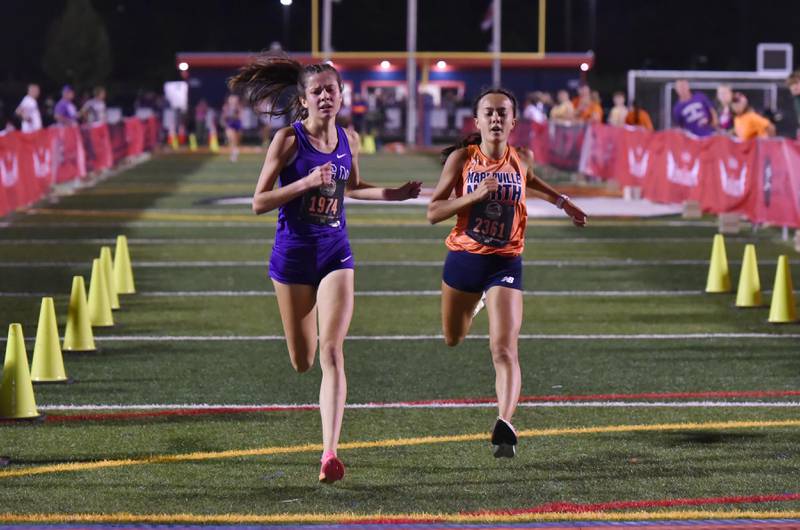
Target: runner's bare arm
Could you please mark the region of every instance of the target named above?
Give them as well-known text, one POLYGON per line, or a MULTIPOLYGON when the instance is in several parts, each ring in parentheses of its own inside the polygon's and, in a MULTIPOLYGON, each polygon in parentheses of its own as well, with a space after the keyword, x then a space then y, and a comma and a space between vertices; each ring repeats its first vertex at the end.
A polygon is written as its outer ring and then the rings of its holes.
POLYGON ((496 179, 492 177, 484 179, 474 192, 451 199, 450 197, 467 158, 467 150, 462 148, 454 151, 449 155, 442 170, 441 176, 434 191, 427 209, 427 219, 431 224, 435 224, 451 217, 463 209, 486 198, 490 193, 497 190, 498 184, 496 179))
POLYGON ((377 187, 362 180, 360 176, 359 163, 359 155, 360 139, 357 132, 348 130, 347 134, 352 156, 352 162, 350 176, 347 185, 346 195, 351 198, 366 200, 379 200, 400 201, 412 198, 416 198, 419 194, 421 186, 421 182, 417 181, 409 181, 397 188, 385 188, 377 187))
POLYGON ((297 148, 296 138, 292 127, 286 127, 277 131, 269 147, 258 181, 253 198, 252 205, 253 212, 259 215, 270 211, 284 204, 301 195, 308 190, 331 182, 332 176, 331 167, 329 163, 316 168, 307 176, 288 185, 274 189, 275 183, 280 172, 291 159, 296 152, 297 148))

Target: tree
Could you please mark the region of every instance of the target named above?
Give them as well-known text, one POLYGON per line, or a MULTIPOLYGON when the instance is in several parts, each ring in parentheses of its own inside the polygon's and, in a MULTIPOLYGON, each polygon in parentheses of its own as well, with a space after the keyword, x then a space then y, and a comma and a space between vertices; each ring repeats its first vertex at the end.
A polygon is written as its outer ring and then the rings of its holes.
POLYGON ((102 84, 111 72, 112 64, 109 38, 104 22, 92 6, 89 0, 68 0, 66 8, 61 17, 55 21, 49 31, 42 66, 45 73, 57 83, 69 83, 79 87, 86 87, 102 84))

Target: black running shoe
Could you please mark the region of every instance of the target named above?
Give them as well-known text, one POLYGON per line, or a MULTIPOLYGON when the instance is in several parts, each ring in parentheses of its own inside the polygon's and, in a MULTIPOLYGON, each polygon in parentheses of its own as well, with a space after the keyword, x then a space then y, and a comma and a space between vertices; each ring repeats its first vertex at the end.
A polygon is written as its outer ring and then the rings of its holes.
POLYGON ((512 425, 499 417, 493 429, 491 440, 493 453, 496 458, 511 458, 515 456, 517 441, 517 435, 512 425))

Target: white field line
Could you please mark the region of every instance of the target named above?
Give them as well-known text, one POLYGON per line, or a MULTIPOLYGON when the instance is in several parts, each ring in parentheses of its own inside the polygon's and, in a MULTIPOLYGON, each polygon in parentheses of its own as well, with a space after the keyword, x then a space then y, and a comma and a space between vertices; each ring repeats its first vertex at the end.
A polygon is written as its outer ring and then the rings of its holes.
MULTIPOLYGON (((275 238, 176 238, 129 238, 127 243, 131 246, 142 245, 173 245, 177 246, 192 245, 234 245, 239 244, 243 245, 272 244, 275 238)), ((117 242, 115 238, 65 238, 63 239, 0 239, 0 245, 18 246, 29 245, 67 246, 81 244, 90 244, 113 245, 117 242)), ((444 238, 426 238, 422 239, 408 238, 349 238, 350 243, 368 244, 444 244, 444 238)), ((542 239, 536 242, 565 242, 563 239, 542 239)), ((576 239, 573 243, 584 243, 592 241, 588 239, 580 240, 576 239)), ((652 240, 629 238, 631 242, 652 240)))
MULTIPOLYGON (((644 237, 552 238, 525 238, 526 243, 533 244, 580 244, 603 243, 665 243, 710 242, 710 238, 697 236, 685 237, 644 237)), ((274 244, 274 238, 128 238, 129 245, 204 245, 220 244, 235 245, 274 244)), ((34 238, 22 239, 0 238, 0 245, 18 246, 29 245, 43 245, 66 246, 80 244, 91 244, 112 245, 116 242, 115 238, 68 238, 56 239, 34 238)), ((356 244, 444 244, 444 237, 439 238, 349 238, 350 242, 356 244)), ((726 242, 749 242, 751 238, 739 237, 727 237, 726 242)))
MULTIPOLYGON (((796 401, 705 401, 562 401, 520 402, 517 407, 540 408, 800 408, 800 402, 796 401)), ((216 404, 159 404, 125 405, 103 404, 75 405, 39 405, 38 409, 46 411, 109 411, 204 410, 212 409, 231 410, 250 408, 281 410, 313 409, 318 408, 318 404, 252 404, 248 405, 216 404)), ((495 408, 497 404, 492 402, 474 403, 453 403, 432 401, 428 402, 351 403, 346 404, 344 408, 355 409, 447 409, 470 408, 495 408)))
MULTIPOLYGON (((595 260, 572 261, 566 260, 524 260, 523 265, 529 267, 550 267, 591 268, 614 267, 635 267, 702 266, 708 266, 710 260, 704 259, 659 260, 618 259, 599 259, 595 260)), ((255 260, 229 261, 224 260, 202 261, 134 261, 133 268, 181 268, 200 267, 204 268, 217 267, 267 267, 267 258, 263 260, 255 260)), ((376 261, 360 261, 356 256, 356 267, 442 267, 444 262, 440 260, 376 261)), ((88 266, 85 262, 30 262, 9 261, 0 263, 0 268, 44 268, 88 266)), ((772 265, 776 264, 777 260, 762 260, 761 264, 772 265)), ((739 265, 741 261, 729 260, 729 265, 739 265)))
MULTIPOLYGON (((704 295, 703 290, 677 290, 649 291, 645 290, 635 291, 522 291, 525 296, 579 297, 629 297, 652 296, 687 296, 704 295)), ((265 291, 164 291, 142 292, 141 296, 161 297, 184 296, 196 296, 232 297, 243 296, 275 296, 274 291, 265 291)), ((384 291, 355 291, 355 296, 370 297, 441 296, 441 290, 384 291)))
MULTIPOLYGON (((606 298, 663 297, 673 297, 704 296, 705 294, 701 289, 695 290, 642 290, 620 291, 592 291, 588 290, 578 291, 523 291, 523 296, 552 297, 602 297, 606 298)), ((276 292, 268 290, 243 290, 241 291, 160 291, 138 292, 137 295, 143 297, 237 297, 274 297, 276 292)), ((427 297, 440 296, 441 290, 400 290, 396 291, 380 290, 378 291, 357 291, 353 294, 357 297, 427 297)), ((46 293, 38 292, 0 292, 0 298, 22 298, 50 296, 46 293)), ((761 292, 768 294, 769 290, 761 292)))
POLYGON ((273 223, 255 221, 251 222, 221 221, 179 221, 130 221, 110 219, 104 222, 0 222, 0 228, 14 228, 18 227, 31 228, 40 228, 49 230, 55 228, 96 228, 125 227, 150 228, 183 228, 188 227, 195 228, 199 227, 212 228, 232 228, 255 227, 262 228, 276 225, 273 223))
MULTIPOLYGON (((800 339, 800 333, 773 334, 769 333, 753 333, 717 332, 715 333, 673 333, 651 334, 521 334, 518 339, 535 341, 546 340, 570 340, 583 341, 606 340, 686 340, 695 339, 699 340, 714 339, 800 339)), ((111 335, 94 337, 96 342, 220 342, 285 341, 284 335, 201 335, 111 335)), ((444 336, 440 334, 418 335, 352 335, 347 337, 347 341, 416 341, 443 340, 444 336)), ((467 335, 466 340, 489 340, 489 335, 485 334, 467 335)), ((26 341, 34 342, 35 337, 26 337, 26 341)), ((7 341, 6 337, 0 337, 0 343, 7 341)))
MULTIPOLYGON (((130 220, 110 219, 104 222, 91 221, 81 222, 46 222, 12 221, 0 222, 0 228, 21 227, 27 227, 48 229, 66 227, 107 228, 116 226, 123 227, 212 227, 237 227, 274 227, 276 222, 260 221, 168 221, 146 220, 130 220)), ((660 227, 717 227, 717 223, 713 221, 648 221, 644 222, 645 226, 660 227)), ((604 220, 600 219, 592 223, 598 226, 629 226, 635 221, 629 220, 604 220)), ((412 225, 404 224, 403 228, 430 228, 430 223, 420 223, 412 225)), ((374 226, 396 226, 389 223, 375 223, 374 226)), ((537 220, 531 220, 530 225, 536 226, 537 220)), ((564 219, 562 224, 567 225, 569 220, 564 219)))

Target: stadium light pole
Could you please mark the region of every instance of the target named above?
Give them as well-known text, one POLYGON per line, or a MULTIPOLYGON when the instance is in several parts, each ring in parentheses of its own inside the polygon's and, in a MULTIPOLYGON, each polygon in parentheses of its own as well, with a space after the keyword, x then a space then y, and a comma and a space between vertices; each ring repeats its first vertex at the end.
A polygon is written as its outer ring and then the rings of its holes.
POLYGON ((416 104, 417 100, 416 65, 417 19, 417 0, 407 0, 407 84, 406 133, 406 144, 410 145, 415 143, 416 139, 416 104))
POLYGON ((499 87, 501 84, 501 23, 501 0, 493 0, 492 33, 493 37, 492 44, 493 59, 492 66, 492 82, 495 87, 499 87))
POLYGON ((332 0, 323 0, 323 29, 322 27, 323 60, 330 60, 332 53, 332 0))
POLYGON ((292 0, 280 0, 280 2, 283 7, 283 35, 282 50, 289 50, 288 42, 289 36, 290 14, 290 7, 292 4, 292 0))

